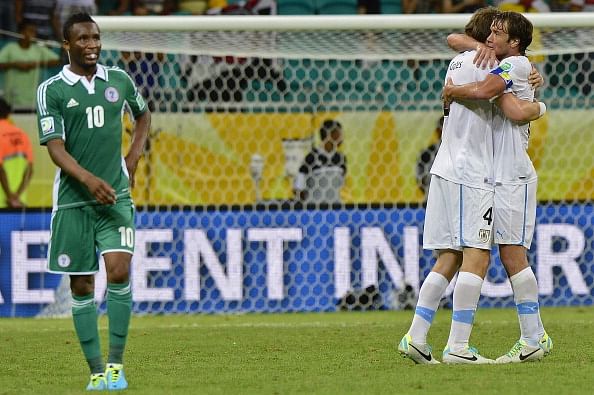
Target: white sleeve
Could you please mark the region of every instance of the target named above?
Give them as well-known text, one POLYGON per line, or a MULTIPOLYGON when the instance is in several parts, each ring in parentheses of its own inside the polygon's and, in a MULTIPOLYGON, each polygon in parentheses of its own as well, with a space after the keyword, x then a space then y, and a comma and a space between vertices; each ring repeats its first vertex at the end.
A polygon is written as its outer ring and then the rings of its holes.
POLYGON ((505 59, 495 68, 489 73, 502 77, 506 85, 505 93, 512 92, 527 84, 528 79, 531 69, 531 65, 527 58, 519 56, 514 56, 505 59))

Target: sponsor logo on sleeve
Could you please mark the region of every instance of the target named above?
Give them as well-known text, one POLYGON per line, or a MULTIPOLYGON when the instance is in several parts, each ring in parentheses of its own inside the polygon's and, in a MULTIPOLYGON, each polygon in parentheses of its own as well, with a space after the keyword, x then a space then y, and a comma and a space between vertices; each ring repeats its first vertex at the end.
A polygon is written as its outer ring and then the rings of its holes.
POLYGON ((54 132, 55 131, 54 122, 54 118, 52 117, 45 117, 40 120, 40 123, 43 136, 44 135, 50 134, 54 132))
POLYGON ((138 105, 139 109, 143 109, 145 107, 145 103, 143 97, 142 97, 139 92, 136 97, 137 107, 138 105))

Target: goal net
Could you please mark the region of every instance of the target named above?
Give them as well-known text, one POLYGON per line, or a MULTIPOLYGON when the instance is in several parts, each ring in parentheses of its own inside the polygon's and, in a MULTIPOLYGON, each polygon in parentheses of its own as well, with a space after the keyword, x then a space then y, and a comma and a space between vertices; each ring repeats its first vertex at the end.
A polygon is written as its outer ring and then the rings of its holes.
MULTIPOLYGON (((440 96, 448 61, 455 55, 446 45, 447 34, 462 31, 469 15, 250 17, 97 17, 103 37, 102 63, 119 67, 130 73, 149 104, 153 117, 150 143, 140 164, 133 196, 138 210, 132 281, 135 313, 187 313, 333 311, 339 309, 388 309, 409 307, 435 260, 430 251, 421 250, 424 210, 423 178, 438 137, 436 130, 441 114, 440 96), (317 166, 305 178, 323 193, 300 202, 300 168, 309 152, 324 145, 319 134, 326 121, 337 121, 343 129, 342 155, 346 158, 346 175, 317 166)), ((594 19, 590 14, 528 14, 537 29, 529 55, 547 81, 537 94, 550 111, 531 126, 529 153, 539 174, 537 225, 529 260, 538 278, 541 305, 592 305, 594 293, 594 160, 594 92, 594 19)), ((42 273, 49 234, 53 167, 44 149, 37 148, 35 176, 29 191, 29 205, 40 209, 1 213, 0 316, 61 315, 70 312, 67 279, 42 273)), ((512 291, 495 250, 481 298, 481 306, 513 306, 512 291)), ((17 115, 13 119, 32 133, 36 142, 34 115, 17 115)), ((96 299, 103 300, 106 275, 102 271, 97 278, 96 299)), ((125 114, 125 144, 133 124, 125 114)))

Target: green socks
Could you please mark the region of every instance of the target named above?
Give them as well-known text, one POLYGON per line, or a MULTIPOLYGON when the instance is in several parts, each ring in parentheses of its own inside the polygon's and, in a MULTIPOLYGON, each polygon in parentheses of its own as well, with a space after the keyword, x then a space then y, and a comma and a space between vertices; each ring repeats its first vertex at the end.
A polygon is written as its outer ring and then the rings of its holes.
POLYGON ((108 363, 114 363, 121 364, 123 359, 123 354, 126 342, 131 313, 132 301, 131 291, 129 282, 122 284, 108 283, 107 288, 107 311, 109 322, 109 350, 108 363))
POLYGON ((101 355, 99 334, 98 334, 96 305, 94 299, 94 293, 83 296, 72 295, 72 313, 75 329, 84 355, 92 373, 104 373, 104 365, 101 355))

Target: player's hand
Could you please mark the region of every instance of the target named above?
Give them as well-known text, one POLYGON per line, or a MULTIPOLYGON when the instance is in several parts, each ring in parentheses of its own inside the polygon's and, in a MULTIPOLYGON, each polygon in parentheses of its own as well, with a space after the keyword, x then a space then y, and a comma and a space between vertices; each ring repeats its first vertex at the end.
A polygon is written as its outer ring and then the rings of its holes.
POLYGON ((85 183, 88 189, 98 202, 102 204, 108 205, 116 203, 116 195, 115 191, 110 184, 99 178, 95 176, 91 176, 85 183))
POLYGON ((449 105, 453 100, 452 96, 451 95, 451 90, 454 85, 452 80, 450 76, 447 80, 442 92, 442 99, 444 103, 444 107, 449 105))
POLYGON ((528 81, 532 87, 532 88, 536 90, 538 88, 544 85, 544 79, 543 77, 534 66, 535 65, 532 65, 532 69, 530 74, 528 78, 528 81))
POLYGON ((494 50, 489 48, 486 45, 478 43, 476 50, 476 54, 472 62, 478 67, 483 69, 488 68, 490 69, 496 66, 498 63, 494 50))

